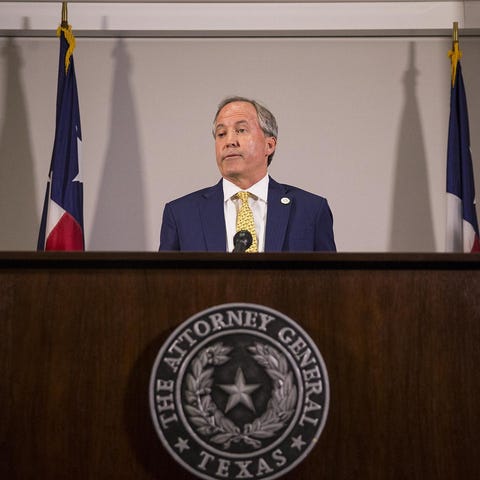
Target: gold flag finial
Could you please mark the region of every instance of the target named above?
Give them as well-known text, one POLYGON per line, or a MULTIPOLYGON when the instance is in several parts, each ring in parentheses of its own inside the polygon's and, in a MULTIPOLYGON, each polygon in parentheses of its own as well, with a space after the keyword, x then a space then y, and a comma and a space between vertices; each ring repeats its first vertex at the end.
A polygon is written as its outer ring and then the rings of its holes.
POLYGON ((451 60, 451 67, 452 87, 454 86, 456 77, 457 65, 459 61, 462 57, 462 53, 459 47, 459 37, 458 22, 453 22, 452 43, 452 50, 448 51, 448 55, 451 60))
POLYGON ((68 26, 68 11, 67 2, 62 2, 62 12, 61 23, 62 27, 67 28, 68 26))
POLYGON ((457 44, 459 40, 458 27, 458 22, 453 22, 453 26, 452 39, 453 43, 457 42, 457 44))

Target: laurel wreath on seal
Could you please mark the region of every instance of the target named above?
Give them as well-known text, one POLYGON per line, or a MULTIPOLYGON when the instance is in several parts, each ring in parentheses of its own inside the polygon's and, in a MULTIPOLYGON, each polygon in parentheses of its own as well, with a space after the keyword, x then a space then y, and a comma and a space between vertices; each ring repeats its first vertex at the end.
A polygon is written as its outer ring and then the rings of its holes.
POLYGON ((186 375, 186 388, 185 392, 186 402, 185 408, 192 423, 200 434, 207 436, 212 443, 222 444, 224 449, 228 449, 232 443, 238 443, 242 442, 256 449, 260 448, 262 444, 261 440, 270 438, 283 427, 294 411, 297 398, 297 389, 293 381, 293 374, 289 370, 286 358, 274 348, 258 342, 248 348, 253 358, 266 372, 273 381, 273 390, 265 412, 251 423, 245 424, 242 430, 219 410, 211 396, 214 368, 208 365, 222 365, 230 360, 228 355, 232 349, 219 342, 200 351, 192 362, 191 372, 186 375))

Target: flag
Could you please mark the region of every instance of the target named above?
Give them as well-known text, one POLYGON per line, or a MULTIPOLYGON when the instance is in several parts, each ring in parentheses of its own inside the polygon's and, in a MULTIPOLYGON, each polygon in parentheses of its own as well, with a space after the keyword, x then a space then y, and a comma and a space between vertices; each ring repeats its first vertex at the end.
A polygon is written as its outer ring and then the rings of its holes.
POLYGON ((479 230, 475 206, 475 193, 473 169, 470 145, 469 124, 466 97, 460 61, 462 53, 458 48, 458 42, 454 42, 454 49, 448 53, 452 61, 452 77, 447 155, 447 171, 446 175, 447 205, 446 238, 446 252, 480 252, 479 230))
POLYGON ((60 38, 60 48, 57 93, 56 116, 56 125, 54 143, 37 246, 37 250, 84 250, 83 197, 83 186, 79 164, 81 141, 82 141, 77 87, 75 75, 74 62, 72 54, 75 47, 75 39, 71 30, 71 26, 63 24, 58 28, 57 34, 60 38))

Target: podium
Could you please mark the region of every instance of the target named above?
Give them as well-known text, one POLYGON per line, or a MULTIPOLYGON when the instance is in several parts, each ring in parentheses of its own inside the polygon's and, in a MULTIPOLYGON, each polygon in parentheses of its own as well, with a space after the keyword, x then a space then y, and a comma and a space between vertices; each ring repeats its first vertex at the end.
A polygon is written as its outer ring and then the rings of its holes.
POLYGON ((259 304, 280 311, 301 325, 315 342, 325 361, 330 383, 330 408, 326 424, 317 445, 302 463, 283 477, 290 479, 480 479, 480 257, 475 255, 433 254, 357 254, 59 253, 0 253, 0 477, 7 479, 188 479, 195 478, 175 462, 161 444, 151 421, 148 397, 149 376, 158 351, 175 327, 196 313, 216 305, 235 302, 259 304))

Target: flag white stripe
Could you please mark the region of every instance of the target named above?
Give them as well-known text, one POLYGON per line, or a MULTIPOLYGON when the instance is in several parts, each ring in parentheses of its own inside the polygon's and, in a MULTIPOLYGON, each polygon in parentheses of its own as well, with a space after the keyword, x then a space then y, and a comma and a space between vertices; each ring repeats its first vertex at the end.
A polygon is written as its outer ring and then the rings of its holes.
POLYGON ((463 241, 462 234, 463 230, 462 223, 463 225, 462 212, 462 200, 457 196, 447 191, 446 237, 445 252, 463 252, 463 241))
POLYGON ((46 226, 45 237, 45 242, 47 242, 47 239, 62 217, 66 212, 66 211, 50 198, 49 201, 46 226))
POLYGON ((471 223, 462 218, 462 200, 457 196, 447 191, 447 211, 446 234, 445 252, 461 252, 470 253, 472 249, 475 239, 475 231, 471 223))
POLYGON ((474 244, 476 234, 472 224, 465 220, 463 220, 463 252, 470 253, 474 244))

